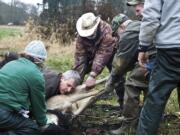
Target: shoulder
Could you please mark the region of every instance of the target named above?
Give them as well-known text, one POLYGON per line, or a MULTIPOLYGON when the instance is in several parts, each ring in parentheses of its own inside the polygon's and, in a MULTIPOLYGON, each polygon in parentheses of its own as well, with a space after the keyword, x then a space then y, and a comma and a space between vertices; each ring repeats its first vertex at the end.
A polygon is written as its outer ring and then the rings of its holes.
POLYGON ((135 38, 139 39, 138 36, 139 38, 140 26, 141 22, 139 21, 131 21, 133 22, 129 23, 125 31, 126 32, 123 32, 121 39, 121 40, 134 39, 135 38))
POLYGON ((38 80, 43 81, 44 79, 42 72, 41 72, 39 67, 37 65, 25 58, 20 58, 19 60, 21 63, 21 65, 24 70, 23 72, 25 73, 26 77, 30 79, 31 80, 36 80, 37 81, 38 80))
POLYGON ((101 32, 105 34, 105 33, 108 34, 106 33, 112 34, 112 30, 110 24, 109 24, 106 22, 102 20, 101 20, 99 25, 100 29, 101 32))
POLYGON ((126 29, 126 31, 130 31, 139 32, 140 31, 140 27, 141 23, 140 21, 131 21, 133 22, 129 23, 126 29))

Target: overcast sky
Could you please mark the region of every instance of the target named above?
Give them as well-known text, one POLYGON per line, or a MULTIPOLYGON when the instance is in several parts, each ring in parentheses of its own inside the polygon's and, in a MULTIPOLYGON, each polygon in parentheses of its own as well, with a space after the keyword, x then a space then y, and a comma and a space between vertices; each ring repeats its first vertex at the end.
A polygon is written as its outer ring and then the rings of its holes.
MULTIPOLYGON (((42 3, 43 0, 18 0, 25 3, 28 3, 36 5, 38 3, 42 3)), ((7 3, 10 3, 12 1, 10 0, 1 0, 7 3)), ((16 1, 17 0, 15 0, 15 1, 16 1)))

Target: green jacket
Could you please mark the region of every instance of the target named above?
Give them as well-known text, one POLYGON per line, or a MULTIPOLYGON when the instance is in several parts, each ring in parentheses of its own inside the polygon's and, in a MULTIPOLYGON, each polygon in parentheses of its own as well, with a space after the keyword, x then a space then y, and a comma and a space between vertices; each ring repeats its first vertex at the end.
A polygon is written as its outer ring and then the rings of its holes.
POLYGON ((45 82, 42 74, 39 69, 35 64, 28 60, 24 58, 20 58, 18 59, 13 61, 6 64, 0 71, 0 108, 3 108, 11 111, 18 112, 22 109, 33 111, 31 112, 36 120, 39 125, 42 126, 46 124, 47 120, 46 115, 45 94, 45 82), (31 106, 31 110, 30 110, 30 106, 31 106))

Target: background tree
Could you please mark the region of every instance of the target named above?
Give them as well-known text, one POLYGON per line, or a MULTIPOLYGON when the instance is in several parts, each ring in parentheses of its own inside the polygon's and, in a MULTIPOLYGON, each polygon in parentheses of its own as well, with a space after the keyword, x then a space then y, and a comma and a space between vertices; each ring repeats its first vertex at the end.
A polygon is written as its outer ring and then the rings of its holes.
POLYGON ((31 16, 37 16, 37 10, 36 6, 30 4, 26 4, 17 0, 13 3, 13 5, 12 6, 8 4, 1 1, 0 2, 0 16, 1 16, 0 20, 0 24, 6 24, 10 22, 11 22, 18 25, 19 24, 24 24, 24 20, 25 21, 31 16))

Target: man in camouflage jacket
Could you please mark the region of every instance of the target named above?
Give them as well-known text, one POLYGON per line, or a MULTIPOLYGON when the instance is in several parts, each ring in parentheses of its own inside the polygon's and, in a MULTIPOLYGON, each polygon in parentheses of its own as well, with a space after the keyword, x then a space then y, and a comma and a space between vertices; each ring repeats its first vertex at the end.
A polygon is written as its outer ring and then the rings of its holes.
MULTIPOLYGON (((110 70, 111 70, 112 60, 114 55, 116 51, 116 38, 112 37, 112 30, 109 24, 104 21, 99 18, 101 17, 97 17, 92 13, 87 13, 83 15, 82 15, 77 22, 76 27, 79 35, 78 35, 76 43, 75 62, 73 69, 79 72, 80 75, 83 81, 85 75, 89 73, 89 75, 85 83, 86 83, 87 89, 91 88, 95 86, 96 77, 101 73, 105 66, 110 70)), ((119 101, 122 106, 123 104, 124 89, 123 85, 124 79, 120 77, 119 86, 117 89, 116 87, 116 92, 119 97, 119 101)))

